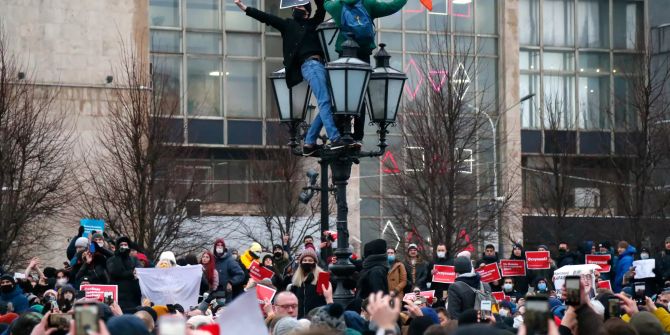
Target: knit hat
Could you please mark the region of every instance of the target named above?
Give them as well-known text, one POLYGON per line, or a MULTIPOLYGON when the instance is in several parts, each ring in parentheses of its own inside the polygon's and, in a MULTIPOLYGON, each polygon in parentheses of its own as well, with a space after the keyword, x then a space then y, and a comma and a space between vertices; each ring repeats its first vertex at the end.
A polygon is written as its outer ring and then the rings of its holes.
POLYGON ((164 251, 166 252, 162 252, 159 258, 159 261, 163 261, 164 260, 168 261, 173 265, 177 264, 176 263, 176 258, 173 252, 169 251, 164 251))
POLYGON ((469 259, 463 256, 460 256, 455 259, 454 263, 455 271, 458 274, 469 273, 472 271, 472 267, 471 263, 469 259))
POLYGON ((665 243, 670 243, 670 236, 669 236, 665 238, 665 243))
POLYGON ((319 260, 315 251, 311 249, 306 249, 304 250, 303 250, 298 260, 299 265, 305 257, 310 257, 316 262, 319 260))
POLYGON ((147 256, 145 254, 141 253, 138 252, 135 257, 139 260, 137 261, 142 261, 146 263, 146 264, 150 264, 149 263, 147 256))
POLYGON ((422 307, 421 310, 424 316, 427 316, 431 318, 435 324, 439 324, 440 323, 439 318, 435 310, 429 307, 422 307))
POLYGON ((89 240, 85 237, 80 237, 76 239, 75 243, 75 247, 79 247, 84 248, 88 247, 89 240))
POLYGON ((0 316, 0 324, 10 324, 19 317, 19 314, 14 313, 12 312, 11 312, 1 315, 0 316))
POLYGON ((334 303, 320 308, 312 318, 311 321, 311 328, 326 328, 342 332, 343 332, 347 329, 343 314, 344 310, 340 304, 334 303))
POLYGON ((203 325, 215 323, 212 317, 207 315, 197 315, 190 318, 186 321, 186 324, 189 325, 193 326, 193 329, 196 329, 203 325))
POLYGON ((261 253, 262 252, 262 248, 260 244, 256 242, 253 242, 249 250, 257 254, 257 255, 261 253))
POLYGON ((473 309, 467 309, 461 313, 458 319, 458 325, 460 326, 468 324, 474 324, 478 322, 477 319, 477 311, 473 309))
POLYGON ((663 334, 663 328, 659 320, 652 314, 646 311, 642 311, 632 316, 630 320, 630 325, 637 330, 639 335, 658 335, 663 334))
POLYGON ((13 276, 8 274, 3 274, 5 275, 0 276, 0 281, 2 280, 6 280, 10 281, 14 286, 16 283, 16 282, 13 276))
POLYGON ((362 332, 366 331, 368 327, 366 321, 362 318, 360 314, 350 310, 344 312, 344 318, 347 328, 362 332))
POLYGON ((116 240, 116 244, 115 242, 117 248, 121 246, 119 245, 124 242, 128 243, 130 246, 131 242, 129 238, 125 236, 121 236, 116 240))
POLYGON ((96 239, 99 238, 104 239, 104 236, 100 233, 96 233, 92 235, 92 239, 96 239))
POLYGON ((424 315, 424 316, 419 317, 412 320, 409 326, 408 333, 410 335, 422 335, 424 334, 426 329, 432 325, 435 324, 432 319, 432 318, 429 317, 424 315))
POLYGON ((381 239, 376 239, 369 242, 364 245, 364 257, 367 257, 372 255, 376 255, 385 254, 387 249, 387 244, 385 240, 381 239))
POLYGON ((141 319, 134 315, 122 315, 113 317, 107 322, 107 327, 109 331, 110 335, 151 335, 144 323, 141 319))
POLYGON ((275 325, 272 332, 272 335, 287 335, 300 326, 298 320, 292 317, 282 317, 275 325))
POLYGON ((412 243, 411 245, 410 243, 407 249, 408 251, 412 249, 413 249, 417 250, 418 248, 416 244, 412 243))
POLYGON ((538 246, 538 249, 542 249, 549 250, 549 248, 545 245, 542 244, 538 246))
POLYGON ((157 318, 159 318, 164 315, 169 314, 169 312, 167 306, 163 305, 156 305, 151 308, 156 312, 157 318))
POLYGON ((469 261, 471 258, 471 253, 469 251, 465 250, 460 252, 457 254, 457 257, 466 257, 469 261))
POLYGON ((42 316, 41 314, 33 312, 29 312, 23 314, 17 318, 13 321, 10 329, 9 334, 24 334, 23 330, 33 329, 36 325, 40 323, 42 316))

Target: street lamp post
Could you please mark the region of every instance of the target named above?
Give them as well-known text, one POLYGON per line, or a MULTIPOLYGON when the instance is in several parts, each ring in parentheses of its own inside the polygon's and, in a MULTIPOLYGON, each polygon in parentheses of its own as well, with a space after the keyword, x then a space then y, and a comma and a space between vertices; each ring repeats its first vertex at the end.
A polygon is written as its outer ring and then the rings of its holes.
MULTIPOLYGON (((346 189, 351 173, 352 164, 358 164, 361 157, 377 157, 383 155, 387 146, 386 141, 387 127, 395 123, 403 85, 406 77, 403 73, 388 66, 390 57, 381 43, 379 52, 375 56, 377 63, 374 71, 369 65, 356 57, 358 45, 350 39, 342 44, 343 52, 340 58, 327 64, 326 68, 329 74, 329 88, 333 102, 333 115, 339 130, 345 140, 351 140, 351 118, 359 115, 366 92, 370 103, 370 119, 379 126, 378 132, 379 137, 378 150, 367 152, 347 147, 335 150, 331 150, 325 147, 317 150, 312 156, 319 157, 323 168, 330 164, 332 179, 335 189, 337 208, 337 246, 335 252, 336 262, 329 267, 336 285, 333 294, 334 301, 345 306, 355 297, 349 287, 354 285, 352 277, 356 267, 349 261, 352 253, 349 244, 349 235, 347 218, 348 212, 346 189)), ((288 124, 291 138, 289 145, 293 154, 300 155, 299 142, 305 135, 298 133, 300 124, 304 122, 305 112, 299 113, 292 108, 299 106, 277 98, 282 123, 288 124)), ((302 102, 304 90, 289 92, 288 86, 274 83, 282 77, 278 70, 271 77, 276 96, 288 97, 293 93, 300 96, 296 101, 302 102)), ((324 192, 322 179, 321 192, 324 192)))

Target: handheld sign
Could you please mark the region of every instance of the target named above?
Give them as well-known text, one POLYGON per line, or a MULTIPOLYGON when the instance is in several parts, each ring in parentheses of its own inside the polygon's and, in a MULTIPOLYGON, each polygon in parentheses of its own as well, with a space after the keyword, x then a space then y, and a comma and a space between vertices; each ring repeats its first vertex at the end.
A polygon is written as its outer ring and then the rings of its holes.
POLYGON ((501 277, 497 263, 493 263, 482 266, 475 271, 480 275, 482 282, 487 283, 493 282, 501 279, 501 277))
POLYGON ((494 298, 495 298, 497 302, 501 302, 504 301, 506 296, 505 296, 504 292, 500 291, 498 292, 493 292, 491 293, 494 298))
POLYGON ((280 3, 280 9, 284 9, 308 4, 311 1, 307 0, 281 0, 280 3))
POLYGON ((259 304, 260 304, 261 310, 263 310, 264 305, 268 303, 271 303, 277 290, 260 284, 256 285, 256 292, 259 304))
POLYGON ((548 251, 528 251, 524 254, 526 255, 527 267, 530 270, 550 269, 550 257, 548 251))
POLYGON ((104 302, 106 297, 113 297, 114 302, 118 303, 118 285, 100 285, 89 284, 85 285, 80 285, 80 290, 85 292, 85 299, 93 299, 100 302, 104 302))
POLYGON ((316 291, 318 295, 323 295, 323 287, 324 285, 327 289, 329 287, 330 283, 330 273, 328 272, 321 272, 318 274, 316 291))
POLYGON ((610 280, 602 280, 597 282, 597 287, 600 288, 611 290, 612 290, 611 284, 610 280))
POLYGON ((249 269, 249 273, 250 277, 254 279, 256 281, 260 281, 264 279, 269 279, 270 277, 271 279, 274 274, 274 272, 270 270, 260 266, 259 265, 256 261, 253 261, 250 265, 249 269))
POLYGON ((526 276, 525 265, 525 260, 500 260, 500 264, 502 275, 503 277, 520 276, 526 276))
POLYGON ((455 268, 454 266, 440 265, 435 265, 433 269, 437 271, 433 276, 433 282, 442 283, 454 283, 456 278, 455 268))
POLYGON ((84 227, 84 232, 82 236, 84 237, 88 237, 88 235, 93 231, 97 231, 95 232, 102 233, 104 230, 104 221, 100 219, 94 219, 82 218, 84 219, 80 219, 80 225, 84 227))
POLYGON ((611 255, 607 254, 601 255, 595 255, 587 254, 585 258, 585 263, 588 264, 594 264, 600 266, 600 270, 599 271, 604 273, 612 271, 611 270, 611 264, 610 266, 611 255))

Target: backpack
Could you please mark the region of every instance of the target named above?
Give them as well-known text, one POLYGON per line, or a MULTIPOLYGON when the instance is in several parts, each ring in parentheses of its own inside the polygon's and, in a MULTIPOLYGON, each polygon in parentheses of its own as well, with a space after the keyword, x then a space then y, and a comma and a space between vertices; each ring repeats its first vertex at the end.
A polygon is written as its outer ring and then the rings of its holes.
POLYGON ((351 34, 351 37, 362 47, 366 47, 374 42, 375 38, 375 29, 373 20, 364 6, 362 0, 358 0, 352 5, 344 4, 342 9, 341 18, 341 31, 346 35, 351 34))
POLYGON ((480 282, 480 289, 475 289, 467 285, 475 294, 475 300, 474 309, 476 310, 480 310, 481 308, 481 302, 484 301, 489 301, 492 303, 496 301, 496 299, 491 295, 493 294, 489 291, 485 290, 483 283, 480 282))

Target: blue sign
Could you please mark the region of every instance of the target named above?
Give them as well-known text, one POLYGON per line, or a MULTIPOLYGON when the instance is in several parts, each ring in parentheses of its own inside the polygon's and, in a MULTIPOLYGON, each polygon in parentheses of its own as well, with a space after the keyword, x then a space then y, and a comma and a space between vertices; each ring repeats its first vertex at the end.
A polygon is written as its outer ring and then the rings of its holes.
POLYGON ((104 232, 104 227, 105 225, 104 220, 98 219, 89 219, 83 218, 85 219, 80 219, 80 225, 84 227, 84 230, 83 237, 88 237, 89 233, 93 231, 100 233, 104 232))

